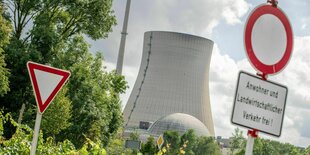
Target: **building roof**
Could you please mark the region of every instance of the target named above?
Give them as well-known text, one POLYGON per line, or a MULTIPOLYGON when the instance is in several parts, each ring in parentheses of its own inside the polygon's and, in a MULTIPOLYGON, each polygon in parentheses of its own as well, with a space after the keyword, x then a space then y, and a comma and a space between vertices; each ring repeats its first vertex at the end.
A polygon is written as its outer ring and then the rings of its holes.
POLYGON ((205 125, 199 120, 193 116, 187 114, 181 113, 175 113, 162 117, 155 122, 149 129, 150 134, 157 135, 163 134, 165 131, 169 130, 173 130, 178 131, 181 135, 185 133, 187 130, 192 129, 194 130, 196 135, 201 136, 208 136, 210 135, 209 131, 205 125))

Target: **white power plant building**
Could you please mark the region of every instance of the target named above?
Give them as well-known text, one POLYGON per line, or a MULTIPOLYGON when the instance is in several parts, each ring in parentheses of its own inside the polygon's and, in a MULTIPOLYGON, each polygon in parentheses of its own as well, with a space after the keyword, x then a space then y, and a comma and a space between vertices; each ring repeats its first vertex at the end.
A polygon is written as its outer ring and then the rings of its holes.
MULTIPOLYGON (((201 121, 207 128, 209 135, 214 136, 214 127, 212 117, 209 94, 209 69, 213 45, 213 41, 205 38, 181 33, 158 31, 149 31, 144 34, 143 54, 139 72, 133 89, 124 110, 124 122, 127 128, 138 128, 146 124, 159 124, 154 122, 166 116, 173 117, 173 120, 187 120, 184 122, 197 122, 201 121), (176 117, 183 117, 181 118, 174 118, 176 117)), ((166 128, 172 124, 166 123, 166 128)), ((200 127, 200 123, 195 123, 200 127)))

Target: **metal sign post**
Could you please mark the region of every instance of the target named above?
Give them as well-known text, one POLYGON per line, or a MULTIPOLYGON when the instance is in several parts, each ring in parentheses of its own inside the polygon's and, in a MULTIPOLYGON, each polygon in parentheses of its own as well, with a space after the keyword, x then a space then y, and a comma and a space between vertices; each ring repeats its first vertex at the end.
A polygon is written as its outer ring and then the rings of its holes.
POLYGON ((35 155, 36 149, 38 138, 40 126, 42 117, 42 115, 38 110, 37 113, 36 118, 34 131, 33 138, 31 148, 30 155, 35 155))
POLYGON ((258 131, 254 129, 252 130, 248 130, 248 136, 246 148, 245 155, 252 155, 253 151, 254 142, 255 138, 259 137, 258 136, 257 133, 258 131))

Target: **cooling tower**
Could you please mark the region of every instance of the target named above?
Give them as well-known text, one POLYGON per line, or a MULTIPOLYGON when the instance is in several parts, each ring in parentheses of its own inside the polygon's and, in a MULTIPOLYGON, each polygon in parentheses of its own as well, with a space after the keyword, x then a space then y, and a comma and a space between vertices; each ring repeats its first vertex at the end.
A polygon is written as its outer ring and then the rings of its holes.
POLYGON ((127 128, 139 127, 140 121, 147 122, 154 122, 164 116, 175 113, 184 113, 195 117, 206 125, 211 135, 214 135, 214 127, 212 117, 209 95, 209 70, 213 41, 200 37, 181 33, 157 31, 151 31, 144 34, 144 39, 142 59, 138 76, 130 96, 124 110, 124 122, 127 128))

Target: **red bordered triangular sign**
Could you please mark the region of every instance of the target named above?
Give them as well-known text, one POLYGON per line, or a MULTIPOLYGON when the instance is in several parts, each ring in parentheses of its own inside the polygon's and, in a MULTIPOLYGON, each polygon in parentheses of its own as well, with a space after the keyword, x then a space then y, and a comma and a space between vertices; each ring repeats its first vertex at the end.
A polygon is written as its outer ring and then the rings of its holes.
POLYGON ((63 70, 44 65, 28 61, 27 65, 28 71, 32 84, 36 100, 38 107, 40 113, 44 113, 44 112, 47 108, 56 95, 68 79, 70 75, 70 72, 68 71, 63 70))

